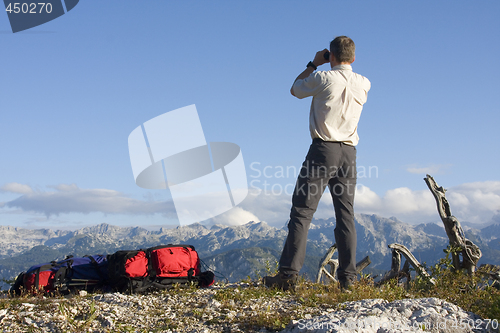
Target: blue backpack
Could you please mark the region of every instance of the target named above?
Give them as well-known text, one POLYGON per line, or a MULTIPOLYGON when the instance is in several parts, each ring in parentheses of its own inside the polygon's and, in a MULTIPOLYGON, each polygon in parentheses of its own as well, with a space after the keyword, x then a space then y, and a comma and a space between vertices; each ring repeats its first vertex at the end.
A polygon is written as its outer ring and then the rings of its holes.
POLYGON ((11 290, 20 295, 22 289, 31 293, 59 291, 65 293, 74 290, 85 290, 92 291, 107 286, 108 268, 107 257, 102 255, 92 255, 94 256, 74 257, 68 257, 64 260, 41 264, 30 267, 27 272, 19 274, 11 290))

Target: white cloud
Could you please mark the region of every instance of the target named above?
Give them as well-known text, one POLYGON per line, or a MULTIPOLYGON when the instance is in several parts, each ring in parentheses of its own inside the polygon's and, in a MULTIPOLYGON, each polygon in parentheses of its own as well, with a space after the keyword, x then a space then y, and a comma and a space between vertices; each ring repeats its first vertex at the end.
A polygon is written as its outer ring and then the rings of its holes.
MULTIPOLYGON (((361 186, 356 193, 355 206, 356 212, 363 213, 372 213, 384 216, 394 216, 406 222, 415 223, 427 222, 430 220, 440 220, 437 210, 436 203, 434 198, 429 190, 420 190, 414 191, 408 188, 398 188, 387 191, 383 197, 379 196, 368 188, 361 186)), ((457 217, 460 221, 478 223, 488 223, 500 209, 500 182, 496 181, 488 181, 484 182, 468 183, 450 188, 446 193, 446 197, 449 201, 452 214, 457 217)))
MULTIPOLYGON (((354 208, 357 213, 374 214, 386 217, 394 216, 403 221, 414 224, 440 221, 435 200, 428 188, 421 190, 414 190, 404 187, 389 190, 383 195, 379 195, 366 186, 359 185, 356 192, 354 208)), ((493 218, 500 219, 496 214, 500 214, 500 182, 494 181, 469 183, 450 188, 445 194, 450 203, 452 214, 462 222, 485 223, 491 222, 493 218)), ((262 192, 258 195, 254 192, 240 205, 246 210, 255 214, 268 223, 279 227, 283 226, 289 217, 291 204, 291 195, 274 195, 262 192)), ((322 198, 314 217, 319 218, 325 218, 334 217, 333 207, 330 194, 327 190, 322 198)))
POLYGON ((411 223, 420 223, 435 219, 439 219, 434 199, 429 190, 422 190, 414 191, 406 187, 389 190, 382 197, 375 193, 365 186, 359 186, 355 198, 355 210, 357 213, 376 214, 387 217, 395 216, 403 221, 411 223))
POLYGON ((240 207, 236 207, 216 217, 212 218, 212 222, 217 224, 230 225, 242 225, 247 223, 251 221, 257 222, 261 220, 256 216, 250 212, 245 210, 240 207))
MULTIPOLYGON (((43 213, 48 217, 52 215, 58 215, 64 213, 81 213, 86 214, 96 212, 107 214, 141 214, 148 215, 157 213, 175 217, 176 215, 172 202, 148 201, 143 201, 130 198, 117 191, 105 189, 80 189, 74 184, 62 184, 53 187, 55 191, 46 192, 44 191, 33 191, 24 194, 16 199, 4 203, 4 206, 11 208, 17 208, 28 212, 43 213)), ((23 186, 15 186, 14 189, 23 189, 23 186)))
MULTIPOLYGON (((384 196, 380 196, 369 188, 365 186, 360 185, 357 187, 354 208, 356 213, 375 214, 387 217, 395 216, 401 220, 410 223, 420 223, 432 221, 439 221, 435 201, 430 191, 426 190, 413 191, 408 188, 399 188, 387 191, 384 196)), ((256 215, 271 225, 278 227, 283 227, 290 216, 290 210, 292 203, 292 198, 290 194, 284 194, 274 195, 271 193, 251 191, 250 195, 240 205, 244 210, 256 215)), ((326 190, 314 215, 315 218, 328 218, 335 217, 331 195, 326 190)))
MULTIPOLYGON (((87 214, 96 212, 105 214, 146 215, 161 214, 176 219, 175 207, 171 201, 139 200, 128 197, 117 191, 105 189, 81 189, 74 184, 62 184, 52 187, 54 191, 27 191, 28 186, 14 183, 9 183, 14 185, 3 185, 2 190, 27 192, 14 200, 3 203, 5 207, 19 211, 40 213, 49 216, 67 213, 80 213, 87 214)), ((432 221, 440 222, 434 198, 429 190, 412 190, 405 187, 388 190, 384 195, 379 195, 366 186, 359 185, 356 192, 355 209, 357 213, 375 214, 386 217, 394 216, 407 223, 424 223, 432 221)), ((500 181, 487 181, 485 182, 468 183, 449 188, 446 194, 453 214, 462 222, 485 223, 490 222, 494 219, 500 220, 500 181)), ((251 221, 264 221, 277 227, 283 227, 289 218, 291 205, 291 193, 274 193, 251 189, 249 195, 240 205, 213 219, 215 223, 234 225, 247 223, 251 221)), ((326 190, 314 216, 318 218, 327 218, 334 217, 333 207, 330 195, 326 190)))
POLYGON ((382 199, 374 192, 369 188, 365 186, 361 185, 357 187, 355 198, 355 208, 361 207, 368 210, 375 210, 382 206, 382 199))
POLYGON ((432 165, 424 167, 418 167, 414 165, 409 166, 406 170, 411 173, 416 174, 438 174, 442 173, 445 169, 449 168, 451 165, 447 164, 445 165, 432 165))
POLYGON ((413 191, 405 186, 401 188, 398 188, 387 191, 383 199, 386 209, 393 212, 396 217, 399 214, 405 214, 417 212, 429 215, 433 212, 435 205, 433 201, 434 199, 430 191, 426 190, 413 191))
POLYGON ((490 222, 500 209, 500 181, 487 181, 481 182, 468 183, 449 188, 446 194, 453 214, 460 220, 478 223, 486 223, 490 222))
POLYGON ((28 185, 11 182, 13 183, 8 183, 0 187, 0 191, 7 192, 25 194, 32 193, 33 189, 28 185))
POLYGON ((250 189, 248 195, 244 201, 238 206, 247 211, 259 217, 259 221, 264 221, 273 226, 281 227, 286 224, 287 220, 289 219, 291 204, 291 195, 283 193, 274 194, 270 192, 261 191, 254 189, 250 189))
MULTIPOLYGON (((410 223, 420 223, 432 221, 439 221, 436 205, 433 197, 429 190, 425 190, 413 191, 408 188, 399 188, 388 191, 384 196, 380 196, 369 188, 365 186, 359 185, 356 190, 355 203, 355 212, 359 213, 374 214, 380 215, 386 217, 396 216, 401 220, 410 223)), ((264 221, 277 227, 283 227, 289 218, 292 199, 291 195, 287 194, 274 195, 271 193, 253 191, 240 206, 249 212, 258 216, 264 221)), ((325 191, 314 215, 315 218, 328 218, 335 217, 331 196, 329 191, 325 191)))

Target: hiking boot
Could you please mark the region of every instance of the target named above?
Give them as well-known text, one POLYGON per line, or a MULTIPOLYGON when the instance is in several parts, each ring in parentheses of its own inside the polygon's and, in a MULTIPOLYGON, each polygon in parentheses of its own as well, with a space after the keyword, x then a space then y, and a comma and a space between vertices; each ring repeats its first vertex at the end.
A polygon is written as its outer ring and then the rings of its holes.
POLYGON ((341 292, 346 293, 352 293, 353 286, 353 282, 350 280, 341 280, 343 281, 339 281, 341 292))
POLYGON ((276 276, 264 276, 263 281, 264 285, 270 288, 276 288, 281 289, 285 291, 291 289, 293 290, 298 280, 298 274, 287 274, 279 272, 276 276))

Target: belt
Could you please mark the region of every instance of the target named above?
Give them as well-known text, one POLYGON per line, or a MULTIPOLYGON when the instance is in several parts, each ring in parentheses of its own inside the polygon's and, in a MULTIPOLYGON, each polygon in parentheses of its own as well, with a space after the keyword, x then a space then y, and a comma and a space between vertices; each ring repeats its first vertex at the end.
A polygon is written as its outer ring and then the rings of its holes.
POLYGON ((345 144, 344 142, 340 141, 325 141, 319 138, 314 138, 313 141, 313 143, 321 143, 325 142, 332 143, 338 143, 345 144))

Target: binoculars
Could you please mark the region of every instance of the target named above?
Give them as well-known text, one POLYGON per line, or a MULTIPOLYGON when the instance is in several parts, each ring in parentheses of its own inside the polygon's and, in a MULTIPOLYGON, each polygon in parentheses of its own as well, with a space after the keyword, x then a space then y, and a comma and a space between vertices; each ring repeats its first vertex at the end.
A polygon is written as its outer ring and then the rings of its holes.
POLYGON ((330 52, 328 51, 324 53, 324 59, 328 61, 329 61, 329 58, 330 52))

